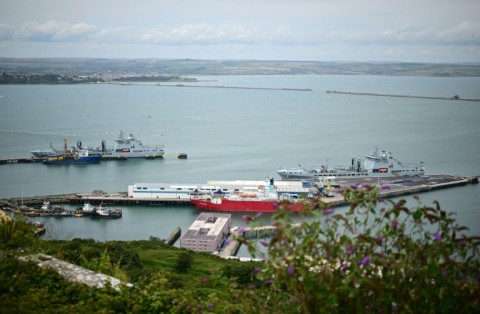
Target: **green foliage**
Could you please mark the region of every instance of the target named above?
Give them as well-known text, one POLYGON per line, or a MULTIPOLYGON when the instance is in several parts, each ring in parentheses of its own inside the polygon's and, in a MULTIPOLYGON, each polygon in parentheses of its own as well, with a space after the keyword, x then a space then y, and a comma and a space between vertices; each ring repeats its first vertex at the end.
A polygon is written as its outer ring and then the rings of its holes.
POLYGON ((273 219, 278 231, 269 243, 261 239, 260 243, 268 247, 268 257, 263 255, 254 241, 246 241, 252 254, 266 259, 265 266, 257 277, 270 285, 269 298, 276 311, 287 311, 295 313, 338 312, 459 312, 479 312, 480 300, 479 275, 480 271, 479 254, 479 238, 461 234, 466 228, 456 225, 453 215, 442 210, 436 202, 434 207, 420 206, 414 209, 406 208, 406 201, 384 201, 379 198, 379 188, 368 186, 353 186, 344 191, 344 196, 350 203, 350 208, 344 213, 335 213, 332 209, 307 210, 301 214, 304 219, 298 228, 292 228, 292 217, 287 204, 281 204, 273 219))
POLYGON ((13 218, 15 219, 0 221, 0 250, 25 249, 33 248, 37 244, 38 240, 34 235, 34 231, 35 227, 33 225, 29 224, 25 217, 20 215, 18 215, 13 218))
POLYGON ((0 312, 5 314, 10 313, 91 313, 126 312, 126 305, 119 293, 110 288, 98 289, 90 288, 84 285, 70 283, 65 280, 52 269, 42 269, 32 262, 21 262, 13 257, 8 257, 1 260, 0 267, 0 312))
POLYGON ((79 264, 81 259, 82 253, 82 247, 80 243, 78 241, 72 240, 71 242, 67 242, 63 247, 62 249, 63 253, 63 259, 67 261, 75 264, 79 264))
MULTIPOLYGON (((263 263, 246 263, 233 260, 225 260, 211 254, 191 252, 166 245, 163 241, 114 241, 103 243, 88 239, 75 239, 71 241, 41 241, 39 248, 45 253, 73 261, 84 267, 111 275, 135 284, 117 291, 110 288, 96 289, 79 284, 68 283, 53 270, 40 269, 33 263, 21 262, 8 253, 32 247, 24 238, 32 235, 18 225, 8 231, 4 237, 9 244, 1 243, 4 253, 0 252, 0 313, 95 313, 99 312, 154 313, 283 313, 363 312, 382 313, 402 312, 480 313, 480 282, 479 237, 467 235, 465 228, 456 224, 453 214, 443 211, 436 202, 431 207, 419 204, 414 208, 407 207, 405 201, 394 202, 381 200, 378 187, 364 186, 353 186, 343 192, 351 206, 343 211, 315 207, 295 214, 288 210, 289 203, 281 203, 272 218, 277 231, 271 240, 241 240, 248 245, 253 255, 265 259, 263 263)), ((257 225, 257 217, 247 217, 247 221, 257 225)))
POLYGON ((183 251, 179 254, 178 254, 175 266, 176 270, 180 273, 184 273, 188 271, 191 266, 193 262, 193 255, 188 251, 183 251))
POLYGON ((223 274, 228 278, 234 278, 238 284, 246 284, 251 283, 255 280, 254 275, 256 270, 258 266, 258 263, 246 262, 237 262, 239 263, 225 265, 222 269, 223 274))

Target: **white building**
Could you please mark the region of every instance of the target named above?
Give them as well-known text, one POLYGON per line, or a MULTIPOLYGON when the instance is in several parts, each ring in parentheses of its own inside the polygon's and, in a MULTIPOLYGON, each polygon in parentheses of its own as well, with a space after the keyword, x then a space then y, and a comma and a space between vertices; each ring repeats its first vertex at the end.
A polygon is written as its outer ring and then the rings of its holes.
POLYGON ((231 214, 205 212, 200 214, 180 239, 180 247, 195 251, 208 252, 213 252, 219 250, 223 242, 228 236, 231 225, 231 214))

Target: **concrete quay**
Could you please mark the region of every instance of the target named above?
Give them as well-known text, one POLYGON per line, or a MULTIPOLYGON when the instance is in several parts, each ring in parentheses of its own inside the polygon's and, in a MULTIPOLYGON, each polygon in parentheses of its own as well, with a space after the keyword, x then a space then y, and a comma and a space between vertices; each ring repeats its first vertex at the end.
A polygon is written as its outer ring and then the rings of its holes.
MULTIPOLYGON (((388 177, 373 177, 351 178, 339 178, 335 179, 335 182, 340 185, 340 189, 350 187, 370 185, 387 186, 389 187, 381 191, 380 195, 385 198, 416 194, 435 190, 460 186, 468 184, 478 184, 478 177, 474 176, 470 177, 463 177, 451 175, 426 175, 422 176, 388 177)), ((321 201, 331 207, 345 205, 346 202, 341 194, 337 194, 333 197, 323 197, 321 201)))
MULTIPOLYGON (((340 185, 340 189, 356 185, 388 185, 389 189, 381 191, 381 196, 386 198, 421 193, 441 189, 454 187, 469 184, 474 184, 478 183, 478 176, 464 177, 449 175, 425 175, 423 176, 386 177, 338 178, 334 180, 340 185)), ((129 198, 127 192, 108 193, 97 190, 90 193, 85 193, 54 195, 39 196, 19 198, 0 199, 0 206, 19 206, 22 204, 28 206, 40 206, 44 201, 48 201, 52 204, 77 204, 81 205, 88 201, 92 204, 117 205, 125 205, 129 206, 140 205, 156 206, 175 205, 181 206, 192 205, 189 199, 149 199, 129 198)), ((333 197, 321 197, 321 201, 331 207, 335 206, 344 205, 345 201, 342 195, 337 194, 333 197)))

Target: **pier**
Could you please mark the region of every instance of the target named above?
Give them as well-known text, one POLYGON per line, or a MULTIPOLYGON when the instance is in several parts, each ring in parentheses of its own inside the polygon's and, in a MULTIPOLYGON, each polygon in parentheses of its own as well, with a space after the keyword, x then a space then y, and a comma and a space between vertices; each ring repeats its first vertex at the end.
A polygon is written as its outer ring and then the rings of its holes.
POLYGON ((326 93, 339 94, 353 95, 362 96, 371 96, 388 97, 411 98, 425 99, 446 100, 465 101, 476 102, 480 102, 480 99, 476 99, 462 98, 457 95, 450 97, 430 96, 408 95, 389 94, 375 93, 356 92, 344 91, 331 90, 327 90, 326 93))
POLYGON ((171 246, 173 246, 176 241, 180 238, 181 234, 181 229, 180 227, 176 227, 172 232, 166 240, 165 238, 165 243, 171 246))
MULTIPOLYGON (((393 177, 384 177, 340 178, 334 179, 342 188, 349 187, 353 185, 388 185, 389 189, 380 192, 383 197, 394 197, 426 192, 434 190, 449 188, 470 184, 478 184, 478 176, 473 176, 465 177, 450 175, 427 175, 423 176, 393 177)), ((158 206, 184 206, 191 205, 190 199, 181 199, 175 198, 145 199, 129 197, 127 192, 120 192, 108 193, 100 190, 96 190, 91 193, 84 193, 53 195, 36 196, 19 198, 21 197, 0 200, 0 206, 19 206, 22 204, 28 206, 38 206, 47 201, 53 204, 77 204, 81 205, 88 202, 94 205, 102 204, 107 205, 120 205, 133 206, 137 205, 158 206)), ((321 197, 321 201, 331 207, 345 205, 346 203, 341 194, 337 194, 332 197, 321 197)))

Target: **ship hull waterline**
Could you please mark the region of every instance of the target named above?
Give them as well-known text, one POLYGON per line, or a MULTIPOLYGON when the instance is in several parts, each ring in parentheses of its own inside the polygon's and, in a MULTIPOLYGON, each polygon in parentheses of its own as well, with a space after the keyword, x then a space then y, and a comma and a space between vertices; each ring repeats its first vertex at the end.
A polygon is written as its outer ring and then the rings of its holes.
MULTIPOLYGON (((211 201, 205 200, 192 199, 192 203, 197 209, 204 210, 214 211, 231 212, 268 212, 272 213, 275 212, 278 206, 279 202, 275 201, 259 201, 237 200, 234 201, 226 199, 222 199, 220 203, 212 203, 211 201)), ((304 205, 301 203, 293 203, 289 205, 289 209, 294 212, 300 211, 304 209, 304 205)))

